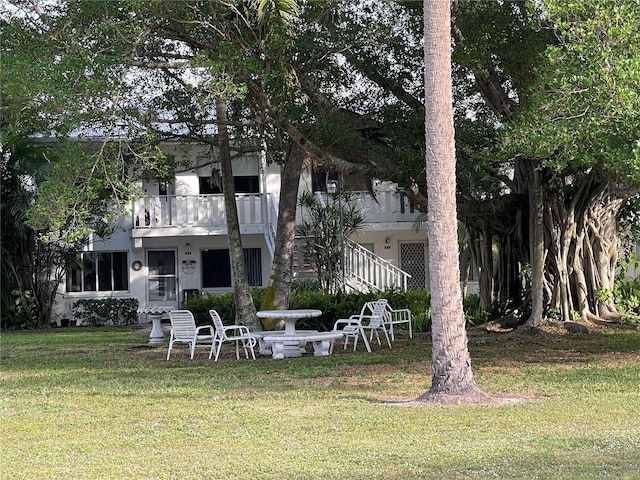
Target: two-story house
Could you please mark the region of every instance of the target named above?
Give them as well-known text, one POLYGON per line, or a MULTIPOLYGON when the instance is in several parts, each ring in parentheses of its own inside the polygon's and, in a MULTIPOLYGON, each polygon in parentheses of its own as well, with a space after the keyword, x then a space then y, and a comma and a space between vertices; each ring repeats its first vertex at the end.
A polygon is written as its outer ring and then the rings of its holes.
MULTIPOLYGON (((81 298, 130 297, 138 299, 140 306, 168 305, 179 307, 189 295, 196 293, 221 293, 231 290, 231 274, 228 250, 226 216, 219 172, 216 166, 217 151, 206 146, 165 143, 162 150, 188 166, 176 172, 172 183, 140 182, 145 195, 133 203, 120 221, 120 228, 107 239, 93 237, 67 272, 65 282, 59 286, 56 313, 67 313, 75 301, 81 298)), ((428 288, 426 229, 420 227, 421 215, 411 209, 406 198, 390 183, 374 182, 373 192, 355 192, 355 199, 366 220, 359 234, 344 242, 344 264, 351 288, 383 288, 393 286, 400 288, 428 288)), ((267 286, 271 268, 280 190, 280 166, 267 164, 260 152, 245 155, 232 161, 239 220, 250 286, 267 286)), ((309 190, 325 194, 328 182, 306 164, 300 180, 300 191, 309 190)), ((301 255, 295 261, 297 275, 309 274, 301 255)))

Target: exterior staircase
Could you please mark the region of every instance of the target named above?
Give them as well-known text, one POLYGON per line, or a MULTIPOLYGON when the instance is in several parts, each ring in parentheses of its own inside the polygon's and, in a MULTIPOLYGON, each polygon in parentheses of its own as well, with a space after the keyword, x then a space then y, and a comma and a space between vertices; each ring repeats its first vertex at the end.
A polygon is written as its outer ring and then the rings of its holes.
POLYGON ((348 239, 345 239, 344 246, 344 263, 345 289, 353 291, 381 291, 393 288, 406 291, 410 275, 388 261, 376 255, 371 251, 348 239))

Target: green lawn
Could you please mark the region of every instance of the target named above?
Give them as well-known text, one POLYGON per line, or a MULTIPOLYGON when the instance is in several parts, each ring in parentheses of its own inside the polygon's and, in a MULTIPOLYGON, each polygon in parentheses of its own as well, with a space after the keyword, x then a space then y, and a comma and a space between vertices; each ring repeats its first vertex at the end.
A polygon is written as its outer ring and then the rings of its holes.
POLYGON ((192 362, 183 349, 166 362, 166 348, 148 348, 148 331, 105 327, 57 329, 39 332, 2 332, 0 395, 2 408, 0 474, 1 479, 399 479, 590 479, 595 478, 640 479, 640 332, 603 330, 585 336, 550 331, 510 339, 496 336, 471 337, 470 345, 476 381, 484 391, 497 395, 528 397, 531 401, 499 406, 401 406, 376 403, 376 399, 413 399, 429 388, 430 337, 398 338, 392 350, 377 346, 372 354, 340 350, 326 358, 236 360, 228 345, 216 364, 201 349, 192 362))

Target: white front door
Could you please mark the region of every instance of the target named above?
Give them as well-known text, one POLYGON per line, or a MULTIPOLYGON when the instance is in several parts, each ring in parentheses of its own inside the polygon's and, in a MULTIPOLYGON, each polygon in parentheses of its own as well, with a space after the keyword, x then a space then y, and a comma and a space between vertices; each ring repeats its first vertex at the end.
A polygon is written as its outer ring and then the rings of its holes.
POLYGON ((173 250, 148 250, 147 255, 148 274, 147 283, 147 296, 149 302, 161 302, 164 304, 174 304, 178 306, 176 264, 176 252, 173 250))

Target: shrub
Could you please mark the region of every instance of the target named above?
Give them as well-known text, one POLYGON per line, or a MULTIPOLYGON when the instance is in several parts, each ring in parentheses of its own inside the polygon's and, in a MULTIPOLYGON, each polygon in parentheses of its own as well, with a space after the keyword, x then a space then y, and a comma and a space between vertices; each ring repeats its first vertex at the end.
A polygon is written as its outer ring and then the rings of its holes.
MULTIPOLYGON (((477 294, 466 297, 463 301, 463 310, 464 308, 466 322, 468 326, 475 326, 483 324, 491 319, 491 312, 480 309, 480 296, 477 294)), ((497 308, 492 309, 497 311, 497 308)))
POLYGON ((74 318, 79 323, 94 325, 130 325, 137 321, 137 311, 139 303, 137 299, 133 298, 106 298, 102 299, 82 299, 77 301, 72 304, 72 310, 74 318))
POLYGON ((390 304, 395 308, 408 308, 412 313, 412 326, 415 332, 426 332, 430 330, 431 326, 431 319, 430 292, 426 291, 419 291, 411 290, 404 293, 405 301, 405 307, 398 306, 394 303, 390 304))
POLYGON ((211 324, 211 318, 208 312, 211 309, 215 309, 221 317, 225 324, 233 324, 235 320, 235 305, 233 292, 229 292, 222 294, 204 294, 193 297, 186 303, 185 308, 192 312, 198 325, 211 324))
MULTIPOLYGON (((222 319, 225 325, 230 325, 235 323, 235 301, 233 291, 219 294, 210 294, 206 293, 190 298, 187 302, 184 307, 193 313, 197 325, 202 325, 211 324, 211 318, 208 312, 212 309, 216 310, 222 319)), ((255 306, 259 311, 266 289, 252 289, 252 297, 255 306)))
POLYGON ((615 283, 613 295, 617 307, 625 313, 623 320, 633 323, 640 323, 640 280, 637 279, 627 280, 623 278, 618 278, 615 283))
MULTIPOLYGON (((335 295, 326 294, 314 284, 300 281, 292 290, 289 302, 290 309, 317 309, 323 311, 323 316, 316 318, 302 319, 296 324, 299 329, 312 329, 322 331, 331 330, 336 320, 349 317, 360 312, 365 302, 385 297, 394 309, 407 308, 412 312, 413 330, 417 332, 428 332, 431 327, 431 319, 430 292, 426 291, 411 290, 406 292, 395 289, 379 292, 339 292, 335 295)), ((216 309, 221 316, 225 324, 232 324, 235 320, 235 309, 233 293, 211 295, 206 294, 190 299, 185 307, 193 312, 198 324, 210 324, 208 309, 216 309)), ((479 307, 479 297, 475 295, 464 299, 465 317, 469 325, 476 325, 488 320, 491 315, 505 310, 507 306, 492 306, 492 312, 481 311, 479 307)), ((265 289, 254 289, 252 294, 256 308, 260 309, 265 289)))

